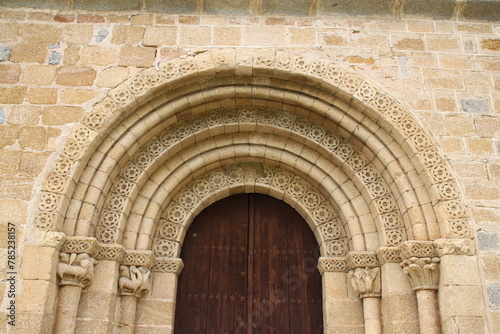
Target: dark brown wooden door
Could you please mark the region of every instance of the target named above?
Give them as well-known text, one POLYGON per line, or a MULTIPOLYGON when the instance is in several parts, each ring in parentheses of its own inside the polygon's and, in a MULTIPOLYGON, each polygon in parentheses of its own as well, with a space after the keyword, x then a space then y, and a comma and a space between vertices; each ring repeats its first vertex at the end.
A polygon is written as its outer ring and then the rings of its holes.
POLYGON ((323 333, 322 315, 321 278, 316 268, 319 252, 313 233, 300 215, 285 203, 268 196, 253 194, 242 194, 226 198, 205 209, 195 220, 187 232, 182 249, 181 256, 184 262, 184 268, 179 278, 174 334, 233 334, 302 333, 323 333))

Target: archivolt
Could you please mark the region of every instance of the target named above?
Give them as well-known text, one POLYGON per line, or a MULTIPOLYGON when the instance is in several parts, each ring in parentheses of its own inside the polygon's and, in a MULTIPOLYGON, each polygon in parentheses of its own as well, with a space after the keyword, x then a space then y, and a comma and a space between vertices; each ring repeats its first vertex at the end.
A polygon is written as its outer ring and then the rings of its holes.
MULTIPOLYGON (((111 242, 122 242, 132 248, 139 247, 141 236, 131 237, 140 231, 153 231, 161 215, 178 191, 196 178, 219 167, 244 161, 259 163, 291 172, 319 189, 327 201, 336 207, 355 246, 355 236, 365 237, 377 230, 390 230, 383 215, 392 212, 404 222, 393 230, 404 228, 410 239, 431 240, 440 237, 468 237, 467 218, 454 179, 430 136, 404 108, 373 84, 327 60, 289 53, 265 50, 237 51, 229 49, 211 51, 182 59, 175 59, 161 64, 159 71, 148 69, 110 92, 73 130, 43 188, 35 223, 38 228, 62 230, 70 235, 100 235, 109 218, 117 221, 115 234, 107 230, 111 242), (209 126, 203 113, 223 109, 226 117, 241 106, 250 106, 256 110, 277 110, 266 115, 293 117, 293 128, 267 123, 265 118, 254 121, 242 121, 243 112, 233 121, 223 120, 219 125, 209 126), (170 147, 165 141, 173 134, 178 141, 170 147), (331 138, 337 146, 328 147, 324 138, 331 138), (122 206, 119 210, 111 210, 109 205, 122 206), (136 170, 137 178, 126 178, 136 170), (385 205, 395 208, 388 211, 381 208, 385 205), (117 199, 121 191, 126 199, 117 199)), ((356 249, 377 247, 379 243, 363 240, 356 249)), ((384 245, 390 244, 391 237, 386 235, 379 240, 384 245)), ((143 235, 151 241, 153 235, 143 235)))

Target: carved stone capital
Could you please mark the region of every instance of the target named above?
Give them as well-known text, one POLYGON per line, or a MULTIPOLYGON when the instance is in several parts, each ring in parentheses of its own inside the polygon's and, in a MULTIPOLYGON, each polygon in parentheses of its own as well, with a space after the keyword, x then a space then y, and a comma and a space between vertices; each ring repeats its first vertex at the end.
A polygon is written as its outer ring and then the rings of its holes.
POLYGON ((119 295, 126 295, 138 297, 151 290, 151 270, 145 266, 125 265, 120 266, 119 291, 119 295))
POLYGON ((99 260, 104 260, 120 262, 121 263, 125 255, 125 247, 119 244, 101 244, 100 250, 97 256, 98 261, 99 260))
POLYGON ((64 244, 61 251, 65 253, 78 253, 76 254, 86 253, 92 257, 96 257, 98 253, 100 248, 100 244, 98 243, 97 239, 92 237, 76 236, 68 236, 64 244))
POLYGON ((421 257, 423 258, 415 257, 411 257, 404 260, 401 265, 403 269, 403 271, 409 279, 412 286, 413 290, 437 290, 439 281, 439 265, 440 259, 437 257, 421 257))
POLYGON ((81 287, 85 287, 91 284, 94 277, 94 266, 97 261, 87 253, 69 253, 61 252, 59 255, 59 262, 57 268, 57 273, 60 279, 60 285, 68 285, 81 287))
POLYGON ((320 257, 318 261, 318 270, 319 270, 321 275, 322 275, 326 272, 344 272, 344 273, 348 271, 348 268, 345 257, 320 257))
POLYGON ((471 256, 475 255, 475 245, 473 240, 467 239, 436 239, 434 243, 438 256, 449 255, 464 255, 471 256))
POLYGON ((404 260, 413 257, 425 258, 429 258, 436 257, 437 255, 433 241, 407 241, 402 243, 399 247, 400 250, 401 260, 404 260))
POLYGON ((360 298, 375 297, 381 297, 380 267, 367 268, 363 268, 359 267, 349 271, 349 275, 351 283, 354 288, 359 294, 360 298))
POLYGON ((382 247, 377 250, 377 257, 381 266, 387 263, 400 263, 401 261, 401 257, 399 248, 395 247, 382 247))
POLYGON ((132 266, 152 268, 154 264, 155 260, 152 251, 146 250, 127 250, 123 259, 122 263, 123 265, 132 266))
POLYGON ((61 251, 63 245, 66 241, 67 237, 63 232, 49 231, 43 231, 45 232, 43 236, 43 238, 40 244, 42 246, 47 247, 51 247, 56 249, 59 251, 61 251))
POLYGON ((155 263, 152 269, 155 272, 173 273, 177 275, 179 275, 184 267, 182 259, 178 258, 160 257, 156 257, 155 259, 155 263))
POLYGON ((346 258, 347 265, 349 269, 360 268, 368 268, 379 267, 379 262, 376 253, 373 251, 353 251, 348 254, 346 258))

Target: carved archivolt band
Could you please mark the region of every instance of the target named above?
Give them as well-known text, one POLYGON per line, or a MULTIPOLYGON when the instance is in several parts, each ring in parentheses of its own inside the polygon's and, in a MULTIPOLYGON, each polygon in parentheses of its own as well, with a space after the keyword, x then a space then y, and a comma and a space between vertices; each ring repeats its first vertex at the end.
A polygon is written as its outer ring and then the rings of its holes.
MULTIPOLYGON (((447 223, 446 237, 465 238, 470 236, 465 209, 459 197, 458 188, 444 159, 439 155, 438 150, 430 137, 412 116, 391 97, 380 91, 378 87, 354 73, 326 60, 318 59, 310 60, 300 54, 271 50, 258 50, 242 53, 232 49, 208 51, 192 57, 170 60, 161 64, 159 72, 152 68, 142 72, 122 85, 110 91, 107 97, 93 108, 92 112, 86 114, 83 120, 73 128, 52 173, 47 178, 40 195, 35 223, 37 227, 44 229, 60 229, 74 187, 76 166, 89 151, 95 141, 118 116, 136 109, 139 105, 137 101, 147 101, 169 84, 178 80, 206 75, 221 71, 239 69, 251 74, 253 70, 265 73, 287 73, 291 75, 301 75, 309 81, 325 87, 372 117, 380 119, 380 124, 385 124, 394 129, 394 135, 403 138, 404 143, 409 146, 419 168, 423 168, 427 183, 437 204, 440 220, 447 223)), ((394 199, 381 194, 386 189, 374 180, 366 189, 375 196, 378 207, 384 209, 381 213, 398 212, 393 207, 394 199)), ((350 162, 355 154, 350 146, 340 143, 335 152, 340 156, 345 155, 345 161, 350 162)), ((393 229, 387 235, 387 240, 394 240, 391 245, 396 247, 403 233, 393 229)), ((139 165, 148 162, 148 156, 144 155, 135 157, 133 163, 139 165)), ((121 198, 109 198, 110 204, 115 207, 121 206, 121 198)), ((178 131, 187 126, 180 121, 178 131)), ((114 235, 108 235, 105 239, 116 240, 114 235)), ((149 149, 155 151, 153 144, 149 149)), ((393 220, 389 216, 388 223, 393 220)), ((101 221, 107 221, 107 216, 101 221)))

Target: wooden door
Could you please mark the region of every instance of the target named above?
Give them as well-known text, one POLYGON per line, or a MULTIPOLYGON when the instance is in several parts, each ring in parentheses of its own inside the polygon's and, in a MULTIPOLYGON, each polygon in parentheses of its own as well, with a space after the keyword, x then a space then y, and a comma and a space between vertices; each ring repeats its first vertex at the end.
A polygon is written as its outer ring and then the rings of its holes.
POLYGON ((300 215, 285 203, 268 196, 253 194, 243 194, 229 197, 214 204, 203 211, 195 220, 187 232, 182 249, 181 256, 184 262, 184 268, 179 278, 174 334, 220 334, 317 333, 323 333, 322 315, 321 278, 316 268, 319 252, 313 233, 300 215))

